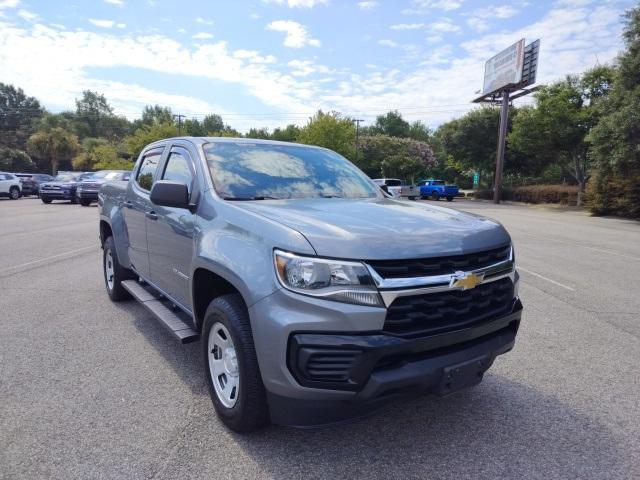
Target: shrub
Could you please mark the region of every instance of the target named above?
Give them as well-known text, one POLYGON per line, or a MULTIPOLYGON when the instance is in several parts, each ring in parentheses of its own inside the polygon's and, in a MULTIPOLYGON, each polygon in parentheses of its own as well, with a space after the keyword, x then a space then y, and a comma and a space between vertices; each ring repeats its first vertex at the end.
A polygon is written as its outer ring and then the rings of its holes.
MULTIPOLYGON (((506 200, 537 204, 544 203, 549 203, 569 205, 576 205, 579 190, 578 186, 566 185, 532 185, 502 189, 502 199, 506 200)), ((492 189, 474 191, 474 197, 478 199, 493 199, 493 193, 492 189)))

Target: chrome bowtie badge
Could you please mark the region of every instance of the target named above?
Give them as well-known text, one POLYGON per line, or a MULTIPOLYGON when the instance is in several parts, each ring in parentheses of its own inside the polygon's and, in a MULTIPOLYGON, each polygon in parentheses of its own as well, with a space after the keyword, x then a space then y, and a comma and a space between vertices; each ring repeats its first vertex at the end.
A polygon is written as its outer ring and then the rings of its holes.
POLYGON ((482 282, 484 278, 484 273, 476 274, 471 272, 467 273, 461 271, 457 271, 451 278, 449 286, 451 288, 458 288, 463 290, 472 289, 474 288, 482 282))

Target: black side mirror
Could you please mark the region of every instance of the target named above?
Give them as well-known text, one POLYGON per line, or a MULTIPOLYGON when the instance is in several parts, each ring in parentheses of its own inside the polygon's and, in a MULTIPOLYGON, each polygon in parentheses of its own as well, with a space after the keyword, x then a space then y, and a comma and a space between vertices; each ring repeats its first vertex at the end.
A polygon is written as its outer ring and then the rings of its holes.
POLYGON ((188 188, 186 184, 168 180, 159 180, 154 183, 150 193, 150 200, 155 204, 161 206, 190 209, 188 188))

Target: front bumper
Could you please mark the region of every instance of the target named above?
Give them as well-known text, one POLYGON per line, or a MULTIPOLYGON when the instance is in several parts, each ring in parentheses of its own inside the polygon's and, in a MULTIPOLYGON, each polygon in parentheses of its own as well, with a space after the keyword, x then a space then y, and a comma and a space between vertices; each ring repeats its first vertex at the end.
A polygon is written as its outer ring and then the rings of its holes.
POLYGON ((358 306, 306 299, 304 309, 295 296, 281 290, 250 308, 256 348, 269 402, 272 421, 278 424, 302 427, 311 427, 343 422, 371 414, 394 399, 425 393, 445 395, 480 382, 484 373, 492 364, 497 356, 513 348, 521 317, 522 305, 518 299, 513 300, 511 312, 499 318, 493 318, 467 328, 425 337, 408 338, 381 332, 386 309, 358 306))
POLYGON ((72 200, 75 196, 75 190, 69 190, 65 191, 61 190, 40 190, 40 197, 45 200, 72 200))
POLYGON ((99 201, 98 200, 98 191, 89 191, 82 189, 84 190, 78 190, 77 193, 77 197, 81 200, 99 201))

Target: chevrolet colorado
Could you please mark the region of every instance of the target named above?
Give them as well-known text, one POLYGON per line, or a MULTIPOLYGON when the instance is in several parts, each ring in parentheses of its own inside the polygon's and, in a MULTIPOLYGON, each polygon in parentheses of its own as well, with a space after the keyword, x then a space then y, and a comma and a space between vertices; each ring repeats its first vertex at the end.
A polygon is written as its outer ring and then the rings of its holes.
POLYGON ((307 427, 336 423, 367 415, 388 402, 425 392, 445 395, 478 383, 497 356, 512 349, 522 313, 513 248, 507 231, 495 221, 446 208, 388 199, 368 177, 342 156, 323 148, 279 142, 246 139, 181 137, 154 142, 141 151, 130 180, 104 184, 99 194, 101 240, 106 291, 114 302, 134 297, 181 342, 201 341, 206 380, 216 413, 229 428, 246 433, 270 423, 307 427))

